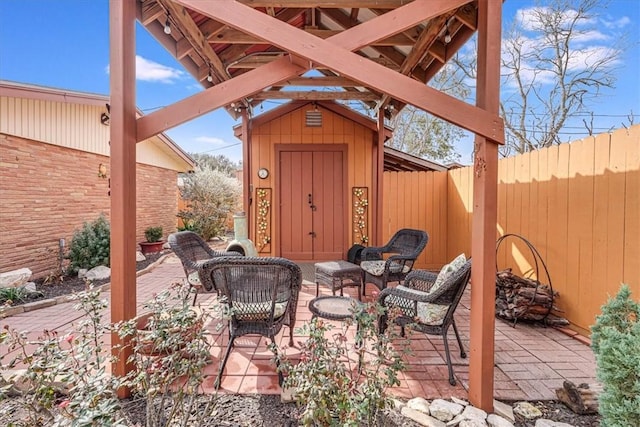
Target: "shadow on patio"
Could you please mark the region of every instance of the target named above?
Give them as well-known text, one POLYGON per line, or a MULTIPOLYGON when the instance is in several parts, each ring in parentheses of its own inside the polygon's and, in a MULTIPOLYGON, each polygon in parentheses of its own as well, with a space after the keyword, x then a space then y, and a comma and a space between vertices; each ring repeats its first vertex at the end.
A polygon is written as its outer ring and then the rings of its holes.
MULTIPOLYGON (((595 359, 590 347, 556 329, 520 323, 514 328, 506 322, 496 319, 494 397, 500 400, 551 400, 556 398, 555 389, 561 387, 564 379, 577 383, 595 383, 595 359)), ((405 399, 420 396, 428 399, 453 396, 466 399, 469 378, 468 359, 461 359, 455 339, 450 339, 452 360, 458 381, 456 386, 449 385, 442 338, 411 331, 409 336, 413 353, 407 357, 408 369, 400 374, 401 385, 392 390, 393 395, 405 399)), ((220 388, 220 392, 275 394, 280 393, 275 365, 271 362, 272 354, 267 348, 267 340, 258 337, 247 336, 237 339, 228 361, 220 388)), ((70 315, 72 303, 64 303, 34 311, 24 313, 2 320, 2 324, 21 330, 30 330, 37 336, 43 329, 66 331, 78 317, 70 315)), ((171 283, 182 280, 184 275, 180 262, 172 253, 149 272, 137 277, 137 292, 138 310, 155 293, 167 288, 171 283)), ((307 303, 316 296, 313 282, 313 264, 301 264, 304 279, 299 298, 297 317, 298 327, 312 318, 307 303)), ((228 337, 226 330, 216 331, 215 325, 208 325, 215 338, 213 353, 217 361, 206 368, 210 376, 205 383, 205 391, 213 390, 213 382, 218 371, 218 358, 224 351, 228 337)), ((456 312, 456 320, 464 345, 469 353, 469 327, 470 285, 456 312)), ((198 296, 198 304, 204 309, 215 304, 214 294, 202 294, 198 296)), ((282 337, 289 332, 286 326, 276 338, 282 347, 288 342, 282 337)), ((370 302, 375 287, 369 285, 365 299, 370 302)), ((345 292, 355 297, 357 291, 353 288, 346 288, 345 292)), ((295 347, 286 351, 295 358, 295 347)), ((329 294, 329 289, 321 287, 321 294, 329 294)), ((110 298, 110 291, 105 291, 105 297, 110 298)))

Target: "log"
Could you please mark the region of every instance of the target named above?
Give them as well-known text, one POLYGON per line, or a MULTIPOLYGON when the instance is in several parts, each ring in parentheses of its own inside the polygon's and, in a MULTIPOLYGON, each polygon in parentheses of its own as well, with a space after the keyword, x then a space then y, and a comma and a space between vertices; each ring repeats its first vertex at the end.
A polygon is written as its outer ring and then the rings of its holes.
POLYGON ((563 383, 563 388, 556 389, 556 394, 559 400, 568 406, 574 413, 581 415, 598 413, 598 397, 603 388, 599 385, 595 384, 581 384, 577 386, 571 381, 565 380, 563 383))

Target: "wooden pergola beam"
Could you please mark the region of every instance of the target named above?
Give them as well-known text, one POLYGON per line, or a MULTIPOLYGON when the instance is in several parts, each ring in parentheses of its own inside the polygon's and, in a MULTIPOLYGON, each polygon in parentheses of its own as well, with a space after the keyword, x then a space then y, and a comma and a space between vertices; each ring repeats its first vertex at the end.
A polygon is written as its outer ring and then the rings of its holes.
MULTIPOLYGON (((281 57, 273 62, 216 85, 202 92, 147 115, 140 117, 137 122, 137 140, 141 141, 163 131, 200 116, 238 99, 248 96, 285 79, 299 75, 308 70, 308 68, 293 64, 289 57, 281 57)), ((375 40, 401 31, 424 19, 419 12, 437 15, 440 11, 437 6, 448 7, 442 3, 451 3, 444 0, 438 0, 438 4, 425 0, 415 0, 415 1, 366 23, 343 32, 329 39, 328 43, 333 43, 346 49, 355 50, 375 40), (433 7, 427 8, 427 3, 433 7)), ((259 14, 269 22, 269 26, 282 26, 293 29, 290 25, 279 21, 267 15, 232 1, 235 7, 241 7, 243 12, 247 10, 259 14)), ((179 0, 178 2, 197 10, 202 6, 209 7, 225 6, 229 1, 221 0, 211 3, 204 3, 179 0)), ((321 40, 314 36, 305 35, 315 40, 321 40)), ((359 56, 362 61, 372 62, 359 56)), ((295 29, 295 31, 303 33, 303 31, 295 29)))
POLYGON ((272 44, 308 60, 311 64, 320 63, 367 86, 388 94, 393 94, 394 98, 413 105, 465 129, 493 140, 504 141, 504 124, 499 115, 471 105, 438 91, 412 79, 369 61, 340 46, 342 41, 354 43, 355 36, 348 31, 353 31, 363 38, 381 37, 381 26, 376 22, 392 15, 395 34, 411 26, 398 26, 397 18, 408 21, 407 13, 414 13, 424 20, 440 15, 467 3, 463 0, 459 1, 432 0, 427 3, 417 0, 393 11, 373 19, 327 40, 323 40, 280 22, 276 22, 265 14, 232 0, 222 0, 204 3, 196 0, 176 0, 206 16, 213 17, 233 27, 242 29, 272 44), (409 10, 410 6, 418 6, 417 10, 409 10))
POLYGON ((360 86, 360 84, 353 81, 353 80, 340 76, 325 76, 321 77, 304 77, 290 78, 278 83, 276 86, 303 86, 332 87, 330 86, 339 87, 360 86))
MULTIPOLYGON (((238 0, 239 3, 249 6, 253 8, 258 7, 267 7, 274 6, 274 2, 278 7, 287 8, 293 7, 304 8, 316 8, 320 7, 327 8, 343 8, 345 5, 343 0, 279 0, 275 2, 272 0, 238 0)), ((390 9, 395 9, 407 4, 407 0, 356 0, 348 2, 349 7, 358 8, 374 8, 374 7, 390 9)))
POLYGON ((379 100, 379 95, 370 92, 350 91, 267 91, 263 91, 254 94, 251 96, 252 100, 282 99, 301 100, 351 100, 374 101, 379 100))
MULTIPOLYGON (((263 41, 256 37, 236 29, 226 28, 218 33, 215 39, 215 43, 230 44, 249 44, 251 45, 263 43, 263 41)), ((397 34, 374 42, 373 41, 372 46, 409 46, 415 42, 403 34, 397 34)), ((305 28, 304 31, 323 39, 329 38, 341 32, 343 30, 334 30, 311 28, 305 28)))

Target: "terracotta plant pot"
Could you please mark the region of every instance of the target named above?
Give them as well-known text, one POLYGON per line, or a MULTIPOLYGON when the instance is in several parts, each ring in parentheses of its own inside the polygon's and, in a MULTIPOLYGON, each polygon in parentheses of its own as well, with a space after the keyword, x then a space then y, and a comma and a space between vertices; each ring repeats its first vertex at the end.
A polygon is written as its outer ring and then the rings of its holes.
POLYGON ((146 255, 149 254, 160 252, 165 242, 163 241, 160 241, 156 242, 140 242, 139 245, 140 245, 142 254, 146 255))

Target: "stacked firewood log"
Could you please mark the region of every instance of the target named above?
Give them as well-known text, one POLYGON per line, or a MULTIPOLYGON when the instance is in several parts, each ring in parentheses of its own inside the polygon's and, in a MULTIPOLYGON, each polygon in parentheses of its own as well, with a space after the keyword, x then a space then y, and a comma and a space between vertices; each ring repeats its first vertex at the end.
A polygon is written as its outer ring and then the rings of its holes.
POLYGON ((528 278, 520 277, 512 273, 512 269, 508 268, 497 273, 496 282, 496 315, 507 320, 515 320, 541 321, 549 325, 569 325, 567 320, 550 313, 560 311, 554 304, 554 299, 558 296, 558 292, 552 291, 549 286, 528 278))

